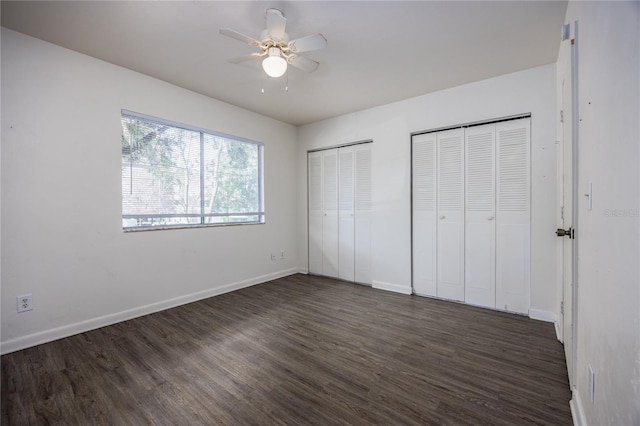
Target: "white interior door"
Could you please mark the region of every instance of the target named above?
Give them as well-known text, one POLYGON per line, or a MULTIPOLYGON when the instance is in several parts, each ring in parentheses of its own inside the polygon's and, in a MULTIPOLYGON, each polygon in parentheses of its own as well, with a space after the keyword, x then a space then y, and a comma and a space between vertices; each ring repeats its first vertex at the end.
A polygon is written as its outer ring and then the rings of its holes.
POLYGON ((338 230, 339 236, 338 241, 339 245, 338 250, 339 257, 338 262, 338 278, 354 282, 355 276, 355 263, 354 259, 355 249, 354 233, 355 228, 354 224, 355 196, 354 150, 352 146, 338 149, 339 176, 338 178, 339 196, 338 230))
POLYGON ((528 313, 530 305, 530 118, 496 123, 497 176, 496 187, 496 308, 524 314, 528 313))
POLYGON ((437 133, 437 189, 437 210, 437 297, 460 301, 464 301, 464 150, 464 129, 454 129, 437 133))
POLYGON ((353 147, 355 158, 355 254, 355 274, 354 281, 365 284, 372 284, 372 227, 372 152, 371 143, 356 145, 353 147))
POLYGON ((371 230, 372 212, 372 161, 371 144, 367 143, 308 153, 308 204, 309 272, 315 274, 368 284, 372 283, 372 234, 371 230))
POLYGON ((322 193, 322 152, 312 152, 308 154, 308 263, 309 273, 316 274, 323 274, 322 238, 323 216, 322 193))
POLYGON ((571 233, 566 232, 574 228, 574 161, 573 138, 574 115, 573 102, 574 44, 573 39, 569 38, 561 43, 558 65, 560 106, 559 123, 559 136, 558 159, 559 168, 558 183, 558 199, 559 203, 558 222, 558 236, 559 252, 558 266, 561 279, 561 303, 560 316, 562 340, 563 341, 570 385, 574 386, 574 367, 573 363, 574 333, 574 318, 573 311, 574 279, 573 275, 574 259, 574 240, 571 233))
POLYGON ((322 248, 323 260, 322 275, 333 277, 338 277, 339 254, 338 223, 338 156, 337 149, 322 151, 323 159, 323 174, 322 178, 323 186, 322 190, 323 196, 323 215, 322 238, 322 248))
POLYGON ((413 172, 412 183, 412 217, 413 223, 412 240, 413 292, 418 295, 437 296, 436 276, 437 266, 437 222, 436 199, 436 146, 437 132, 412 136, 412 168, 413 172))
POLYGON ((470 127, 465 132, 465 303, 492 308, 496 308, 495 285, 495 243, 496 231, 495 208, 495 124, 470 127))

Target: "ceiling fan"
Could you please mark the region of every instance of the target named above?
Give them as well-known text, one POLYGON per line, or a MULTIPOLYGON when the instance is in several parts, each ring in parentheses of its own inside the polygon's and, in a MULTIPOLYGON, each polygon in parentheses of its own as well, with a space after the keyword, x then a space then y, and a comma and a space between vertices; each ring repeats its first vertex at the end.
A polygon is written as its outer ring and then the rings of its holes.
POLYGON ((231 29, 225 28, 219 30, 221 34, 241 41, 259 49, 259 52, 229 59, 230 63, 239 63, 263 57, 262 65, 265 72, 272 77, 280 77, 286 72, 288 64, 308 72, 313 72, 318 68, 319 63, 300 55, 298 53, 326 48, 327 39, 320 33, 313 34, 290 41, 288 35, 285 31, 286 19, 281 11, 277 9, 271 8, 266 10, 265 17, 267 28, 260 33, 260 41, 231 29))

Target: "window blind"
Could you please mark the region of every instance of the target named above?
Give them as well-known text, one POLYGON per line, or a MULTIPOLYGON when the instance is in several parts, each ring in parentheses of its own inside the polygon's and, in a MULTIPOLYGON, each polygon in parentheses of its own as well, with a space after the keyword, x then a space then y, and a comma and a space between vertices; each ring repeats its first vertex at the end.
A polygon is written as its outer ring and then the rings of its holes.
POLYGON ((175 123, 123 111, 121 119, 122 129, 122 217, 124 230, 215 224, 248 223, 264 223, 262 168, 263 160, 263 144, 235 138, 175 123))

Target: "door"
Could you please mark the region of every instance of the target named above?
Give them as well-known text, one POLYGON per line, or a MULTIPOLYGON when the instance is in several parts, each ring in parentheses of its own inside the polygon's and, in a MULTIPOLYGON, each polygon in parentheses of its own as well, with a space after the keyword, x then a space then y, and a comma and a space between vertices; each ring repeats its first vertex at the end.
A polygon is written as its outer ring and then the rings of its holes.
POLYGON ((496 166, 497 170, 496 181, 496 308, 512 312, 527 314, 530 307, 530 118, 501 122, 496 124, 496 166))
POLYGON ((355 145, 353 148, 355 159, 355 237, 354 246, 355 274, 354 281, 363 284, 372 284, 372 203, 372 147, 371 143, 355 145))
POLYGON ((323 216, 322 187, 322 152, 312 152, 308 154, 308 241, 309 273, 323 275, 323 270, 322 238, 323 216))
POLYGON ((336 149, 322 151, 323 158, 322 177, 323 220, 322 231, 322 275, 333 277, 338 277, 339 252, 338 215, 338 153, 336 149))
POLYGON ((355 277, 355 264, 354 260, 355 248, 354 240, 355 228, 354 224, 355 220, 354 215, 355 187, 354 164, 354 152, 353 147, 345 147, 338 149, 339 177, 339 193, 338 197, 339 201, 338 226, 338 252, 339 256, 338 265, 338 277, 343 280, 354 281, 355 277))
POLYGON ((436 249, 437 245, 436 194, 436 132, 412 136, 412 168, 413 172, 412 183, 412 217, 413 221, 412 240, 413 248, 412 252, 413 280, 413 292, 418 295, 437 296, 436 277, 436 249))
POLYGON ((437 133, 437 202, 437 297, 464 302, 464 156, 464 129, 459 128, 437 133))
POLYGON ((561 301, 560 311, 561 335, 564 347, 570 385, 574 387, 574 311, 574 269, 575 265, 574 248, 574 241, 575 214, 574 210, 575 184, 574 126, 576 125, 574 108, 575 56, 575 38, 568 37, 561 45, 558 64, 559 102, 560 110, 558 128, 558 203, 559 207, 558 216, 558 266, 560 279, 561 301))
POLYGON ((323 150, 308 153, 308 231, 309 273, 315 274, 368 284, 372 283, 372 234, 371 230, 372 212, 372 166, 371 143, 363 143, 351 146, 323 150))
POLYGON ((487 124, 468 128, 465 133, 465 270, 465 302, 469 304, 491 308, 496 308, 495 267, 496 263, 495 252, 496 225, 495 214, 495 124, 487 124))

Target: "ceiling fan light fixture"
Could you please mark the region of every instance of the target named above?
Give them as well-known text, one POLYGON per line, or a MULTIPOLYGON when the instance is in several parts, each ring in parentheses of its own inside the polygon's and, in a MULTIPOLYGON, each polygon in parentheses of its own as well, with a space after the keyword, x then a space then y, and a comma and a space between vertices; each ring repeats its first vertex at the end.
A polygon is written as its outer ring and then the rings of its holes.
POLYGON ((268 56, 262 61, 262 66, 267 75, 274 78, 281 77, 286 72, 287 68, 287 61, 281 55, 280 49, 276 47, 271 47, 268 52, 268 56))
POLYGON ((271 8, 265 12, 266 29, 261 32, 258 40, 228 28, 219 29, 221 34, 243 42, 260 51, 235 58, 229 59, 229 62, 236 64, 254 59, 261 58, 264 72, 270 77, 275 78, 283 76, 287 71, 289 65, 310 73, 315 71, 320 66, 318 62, 300 55, 300 53, 326 48, 327 40, 321 33, 317 33, 291 40, 286 32, 286 25, 287 21, 282 11, 271 8))

